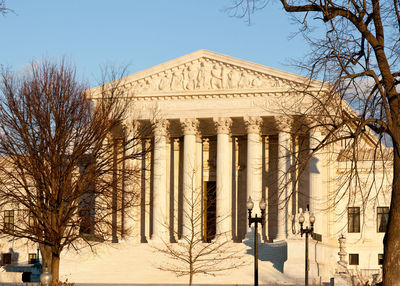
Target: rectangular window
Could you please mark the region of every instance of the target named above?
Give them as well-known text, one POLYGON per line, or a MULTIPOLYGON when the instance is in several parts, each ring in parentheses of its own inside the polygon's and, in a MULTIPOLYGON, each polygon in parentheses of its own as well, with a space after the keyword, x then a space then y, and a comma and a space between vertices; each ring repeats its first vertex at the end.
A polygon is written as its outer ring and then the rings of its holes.
POLYGON ((79 200, 78 207, 78 211, 80 220, 79 225, 79 230, 80 234, 94 234, 95 214, 95 173, 94 163, 91 157, 89 156, 78 164, 79 168, 80 175, 84 180, 81 186, 87 191, 82 194, 79 200))
POLYGON ((358 207, 348 207, 348 232, 351 233, 359 233, 360 231, 360 208, 358 207))
POLYGON ((32 213, 30 212, 29 211, 28 220, 28 224, 30 228, 32 228, 36 226, 35 219, 32 213))
POLYGON ((378 254, 378 265, 383 265, 383 254, 378 254))
POLYGON ((349 265, 359 265, 359 254, 349 254, 349 265))
POLYGON ((386 232, 389 215, 389 207, 377 207, 377 232, 386 232))
POLYGON ((6 265, 11 264, 11 253, 2 253, 2 265, 6 265))
POLYGON ((4 213, 4 224, 3 231, 6 233, 12 233, 14 230, 14 210, 5 210, 4 213))
POLYGON ((36 255, 36 253, 29 253, 28 256, 28 262, 29 264, 33 264, 36 263, 36 258, 37 260, 36 255))

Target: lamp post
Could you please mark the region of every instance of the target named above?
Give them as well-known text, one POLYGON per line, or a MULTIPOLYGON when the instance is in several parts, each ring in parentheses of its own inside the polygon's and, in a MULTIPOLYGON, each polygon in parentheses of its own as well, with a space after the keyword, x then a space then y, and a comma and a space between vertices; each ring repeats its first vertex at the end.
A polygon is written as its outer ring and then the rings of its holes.
POLYGON ((260 223, 263 229, 265 222, 265 216, 266 202, 264 198, 260 200, 259 206, 261 210, 261 217, 258 217, 257 214, 253 218, 251 214, 254 204, 250 196, 249 197, 246 206, 247 206, 248 212, 249 227, 251 227, 251 224, 255 223, 254 238, 254 286, 258 286, 258 223, 260 223))
POLYGON ((301 213, 299 219, 301 236, 303 236, 304 233, 306 237, 305 244, 305 286, 308 286, 308 273, 309 269, 308 260, 308 237, 309 233, 311 236, 313 233, 314 228, 313 227, 315 220, 315 216, 312 214, 310 214, 309 219, 310 227, 306 226, 304 229, 303 226, 305 219, 303 213, 301 213))

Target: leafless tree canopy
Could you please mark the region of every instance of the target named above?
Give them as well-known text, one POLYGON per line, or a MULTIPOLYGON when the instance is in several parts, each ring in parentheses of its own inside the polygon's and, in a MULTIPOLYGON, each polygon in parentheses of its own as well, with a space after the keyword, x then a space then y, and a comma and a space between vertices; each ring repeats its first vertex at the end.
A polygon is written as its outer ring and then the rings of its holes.
MULTIPOLYGON (((122 131, 121 124, 126 112, 126 104, 118 98, 118 82, 114 82, 115 86, 102 90, 97 96, 97 101, 95 105, 87 99, 87 87, 77 79, 75 69, 63 62, 56 64, 45 60, 41 63, 33 63, 25 74, 15 74, 2 70, 0 88, 1 92, 0 115, 0 206, 6 217, 8 209, 14 211, 14 220, 12 224, 5 217, 0 224, 6 235, 16 238, 25 238, 39 244, 44 260, 51 268, 55 281, 58 277, 60 253, 66 247, 80 248, 79 241, 94 242, 114 239, 117 231, 121 233, 123 229, 115 227, 115 213, 137 202, 135 188, 128 188, 129 181, 121 182, 126 176, 125 170, 134 181, 134 171, 129 168, 123 168, 123 162, 142 154, 126 151, 135 147, 137 137, 133 135, 126 141, 119 135, 122 131)), ((135 126, 127 126, 133 130, 135 126)))
POLYGON ((1 0, 0 3, 0 14, 5 15, 10 12, 12 12, 14 11, 8 8, 7 7, 5 1, 6 0, 1 0))
MULTIPOLYGON (((318 128, 323 130, 325 137, 313 151, 330 146, 336 142, 346 140, 347 146, 341 156, 352 162, 352 171, 347 179, 357 180, 357 166, 360 160, 360 142, 376 136, 378 140, 370 140, 369 144, 376 147, 375 161, 385 161, 388 157, 384 150, 380 150, 382 140, 388 142, 393 148, 393 152, 389 158, 393 163, 393 181, 388 229, 385 236, 384 285, 399 285, 400 277, 399 261, 400 251, 397 240, 400 235, 400 187, 399 178, 400 156, 400 95, 399 91, 400 69, 399 59, 400 53, 400 2, 396 0, 325 0, 321 1, 309 0, 280 0, 281 7, 292 16, 299 25, 299 32, 310 45, 310 52, 305 60, 296 63, 308 76, 330 82, 331 86, 330 92, 311 93, 305 90, 313 99, 308 112, 301 112, 312 121, 311 128, 318 128), (351 111, 349 104, 356 112, 351 111)), ((233 2, 232 12, 241 17, 250 17, 251 13, 271 3, 267 0, 238 0, 233 2)), ((378 168, 374 162, 372 168, 378 168)), ((380 165, 379 168, 389 167, 380 165)))

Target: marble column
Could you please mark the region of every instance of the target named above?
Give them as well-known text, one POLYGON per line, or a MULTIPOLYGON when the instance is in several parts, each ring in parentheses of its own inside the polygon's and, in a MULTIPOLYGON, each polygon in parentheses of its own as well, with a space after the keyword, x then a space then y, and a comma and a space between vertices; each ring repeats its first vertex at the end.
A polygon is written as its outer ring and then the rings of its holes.
POLYGON ((321 162, 322 162, 320 146, 321 141, 323 140, 323 136, 320 131, 313 129, 310 132, 310 141, 309 145, 311 156, 309 163, 309 193, 310 197, 309 202, 310 212, 312 212, 316 218, 315 223, 314 229, 316 233, 322 233, 323 220, 321 204, 323 203, 321 194, 322 192, 322 176, 321 172, 322 166, 321 162))
POLYGON ((196 210, 197 204, 201 204, 200 196, 198 196, 199 190, 196 190, 196 177, 198 176, 196 168, 196 135, 199 121, 193 118, 180 120, 184 135, 183 158, 183 215, 182 220, 183 226, 182 233, 183 237, 189 237, 194 229, 192 229, 192 222, 196 221, 196 210))
POLYGON ((223 234, 229 239, 232 237, 231 228, 232 217, 231 212, 231 201, 232 197, 231 186, 232 168, 229 164, 231 155, 229 151, 229 141, 230 127, 233 121, 229 118, 214 118, 215 125, 217 130, 217 160, 216 183, 216 232, 217 236, 223 234))
POLYGON ((166 159, 167 157, 166 140, 169 123, 167 120, 160 120, 155 123, 154 130, 154 147, 153 170, 153 229, 151 239, 167 241, 168 237, 167 212, 167 174, 166 176, 167 164, 166 159))
MULTIPOLYGON (((255 204, 253 211, 253 215, 258 214, 258 216, 262 215, 258 206, 259 202, 262 198, 262 144, 260 136, 260 128, 263 120, 259 117, 249 116, 244 118, 244 122, 246 126, 247 134, 247 151, 246 174, 246 187, 247 193, 246 198, 246 202, 250 195, 255 204)), ((248 232, 251 230, 248 228, 248 232)))
MULTIPOLYGON (((135 187, 136 182, 140 181, 141 177, 141 161, 142 159, 140 155, 142 151, 141 140, 137 138, 139 123, 135 122, 124 127, 127 144, 125 150, 127 159, 125 165, 126 171, 126 175, 124 179, 124 185, 125 191, 128 197, 122 200, 126 199, 129 203, 133 197, 138 191, 135 187)), ((131 214, 129 215, 125 215, 125 210, 123 210, 124 214, 124 230, 134 235, 127 236, 129 238, 139 235, 139 229, 135 227, 135 222, 140 222, 140 207, 135 206, 128 210, 131 214)))
POLYGON ((288 229, 289 215, 287 207, 287 202, 288 198, 291 194, 291 187, 290 174, 289 172, 290 168, 291 146, 290 142, 291 136, 290 131, 291 123, 292 123, 289 119, 283 118, 279 118, 277 121, 277 125, 279 129, 278 138, 278 164, 277 168, 278 174, 278 197, 277 204, 278 202, 277 225, 277 232, 275 240, 283 240, 287 238, 288 233, 288 229))

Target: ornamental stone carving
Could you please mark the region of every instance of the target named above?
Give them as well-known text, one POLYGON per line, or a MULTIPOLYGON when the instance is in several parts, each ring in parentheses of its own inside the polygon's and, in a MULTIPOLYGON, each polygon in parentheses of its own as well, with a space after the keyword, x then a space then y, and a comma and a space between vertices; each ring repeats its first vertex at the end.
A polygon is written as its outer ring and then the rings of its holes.
POLYGON ((292 129, 294 124, 294 121, 292 117, 288 116, 275 116, 274 121, 275 119, 275 125, 278 131, 280 131, 289 133, 292 129))
POLYGON ((154 135, 157 136, 167 136, 168 134, 169 121, 165 119, 161 119, 154 122, 154 135))
POLYGON ((184 135, 195 135, 197 134, 197 130, 199 125, 199 121, 197 119, 193 118, 188 118, 184 119, 181 119, 180 121, 183 131, 184 135))
POLYGON ((244 116, 244 121, 246 128, 248 134, 260 134, 261 129, 262 121, 261 117, 251 116, 246 116, 245 118, 244 116))
POLYGON ((230 118, 214 118, 213 121, 214 121, 217 132, 217 134, 229 134, 230 132, 230 128, 232 124, 232 119, 230 118))
POLYGON ((136 92, 157 92, 202 90, 249 89, 256 89, 274 87, 293 86, 293 83, 287 80, 234 65, 221 62, 204 57, 175 67, 146 77, 130 83, 132 89, 136 92))

